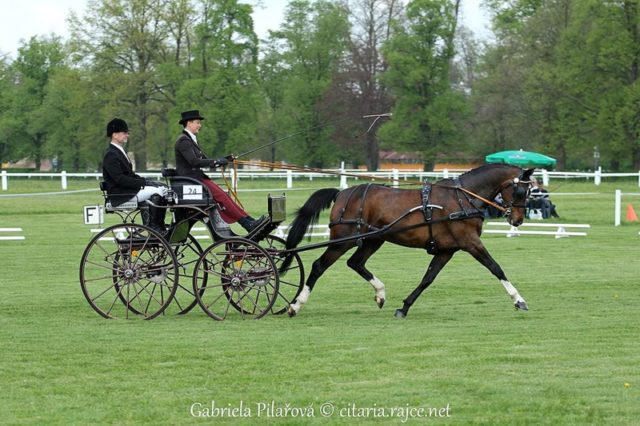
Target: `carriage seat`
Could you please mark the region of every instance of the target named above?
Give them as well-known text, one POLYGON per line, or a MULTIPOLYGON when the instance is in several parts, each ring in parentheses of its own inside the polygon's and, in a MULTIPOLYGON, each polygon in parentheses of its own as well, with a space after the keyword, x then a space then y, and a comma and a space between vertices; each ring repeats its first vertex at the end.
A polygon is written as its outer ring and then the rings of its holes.
MULTIPOLYGON (((139 208, 139 204, 137 200, 131 200, 121 204, 117 206, 113 206, 110 200, 108 195, 105 181, 100 181, 100 188, 103 194, 105 205, 105 210, 107 213, 122 212, 128 212, 136 210, 139 208)), ((133 193, 130 197, 134 197, 137 194, 133 193)))
POLYGON ((170 187, 174 194, 173 199, 175 205, 209 206, 216 203, 215 202, 205 185, 198 180, 190 177, 182 176, 177 176, 175 169, 162 169, 162 177, 168 178, 170 187))

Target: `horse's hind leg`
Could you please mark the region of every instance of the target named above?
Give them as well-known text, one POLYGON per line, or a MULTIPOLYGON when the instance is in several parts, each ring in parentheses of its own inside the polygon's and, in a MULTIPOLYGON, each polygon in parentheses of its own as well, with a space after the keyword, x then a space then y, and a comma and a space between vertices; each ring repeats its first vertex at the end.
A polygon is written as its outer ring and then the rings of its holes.
POLYGON ((436 255, 431 261, 427 270, 421 282, 403 302, 403 308, 395 310, 395 318, 405 318, 409 309, 425 289, 431 284, 442 269, 450 260, 455 252, 449 252, 436 255))
POLYGON ((338 259, 348 250, 354 245, 350 245, 344 244, 329 246, 325 251, 313 264, 308 278, 302 290, 293 302, 289 305, 288 314, 291 317, 295 316, 306 302, 307 303, 309 296, 315 284, 322 274, 338 259))
POLYGON ((375 300, 379 308, 383 307, 385 300, 385 284, 381 281, 366 268, 365 265, 368 259, 381 247, 385 240, 363 240, 361 245, 347 261, 347 265, 355 271, 372 285, 375 291, 375 300))
POLYGON ((472 256, 488 269, 492 274, 498 278, 511 298, 514 302, 515 309, 528 310, 527 304, 525 300, 513 285, 507 278, 503 270, 491 256, 483 245, 479 245, 468 251, 472 256))

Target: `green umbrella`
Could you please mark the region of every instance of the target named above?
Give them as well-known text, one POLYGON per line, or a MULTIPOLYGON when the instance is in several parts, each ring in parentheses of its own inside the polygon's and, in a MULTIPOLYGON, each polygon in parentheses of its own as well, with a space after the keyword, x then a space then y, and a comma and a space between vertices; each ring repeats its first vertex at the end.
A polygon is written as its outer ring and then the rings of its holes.
POLYGON ((502 163, 520 166, 521 167, 544 167, 551 168, 556 165, 556 160, 553 158, 539 153, 520 150, 510 150, 494 153, 486 156, 484 160, 488 163, 502 163))

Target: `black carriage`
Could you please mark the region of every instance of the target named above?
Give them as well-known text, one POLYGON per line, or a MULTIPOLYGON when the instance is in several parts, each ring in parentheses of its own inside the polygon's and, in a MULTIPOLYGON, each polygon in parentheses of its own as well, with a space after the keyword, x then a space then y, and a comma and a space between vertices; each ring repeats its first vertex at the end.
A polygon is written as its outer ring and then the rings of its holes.
POLYGON ((141 205, 135 201, 113 207, 102 185, 106 212, 119 215, 123 222, 105 228, 93 237, 83 253, 80 266, 80 282, 83 293, 92 308, 105 318, 137 318, 152 319, 160 315, 186 314, 197 304, 213 319, 222 320, 231 312, 237 312, 244 318, 260 318, 269 313, 283 314, 304 285, 304 273, 301 259, 295 253, 293 263, 284 270, 279 270, 284 258, 284 239, 269 234, 285 219, 285 196, 268 196, 268 217, 247 235, 237 235, 221 217, 218 205, 199 181, 188 177, 177 176, 171 168, 162 172, 170 188, 165 208, 171 212, 172 219, 167 232, 163 235, 139 222, 141 205), (204 248, 192 231, 196 225, 203 225, 214 243, 204 248))

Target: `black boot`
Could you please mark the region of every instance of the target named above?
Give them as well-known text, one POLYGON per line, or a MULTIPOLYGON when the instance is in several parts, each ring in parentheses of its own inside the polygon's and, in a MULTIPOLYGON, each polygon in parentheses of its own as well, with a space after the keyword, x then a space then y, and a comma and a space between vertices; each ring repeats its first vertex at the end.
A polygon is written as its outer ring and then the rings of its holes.
POLYGON ((255 227, 253 226, 255 223, 255 219, 250 216, 246 216, 239 219, 238 222, 247 232, 251 232, 251 230, 255 227))
MULTIPOLYGON (((160 207, 156 207, 151 205, 146 206, 146 215, 144 207, 141 209, 142 215, 143 223, 164 236, 166 233, 165 223, 166 209, 160 207)), ((149 199, 154 205, 163 206, 166 204, 166 200, 160 195, 155 194, 149 199)))
POLYGON ((259 226, 264 223, 267 218, 266 216, 262 216, 256 220, 250 216, 246 216, 244 217, 239 219, 238 222, 245 230, 249 233, 256 229, 259 226))

